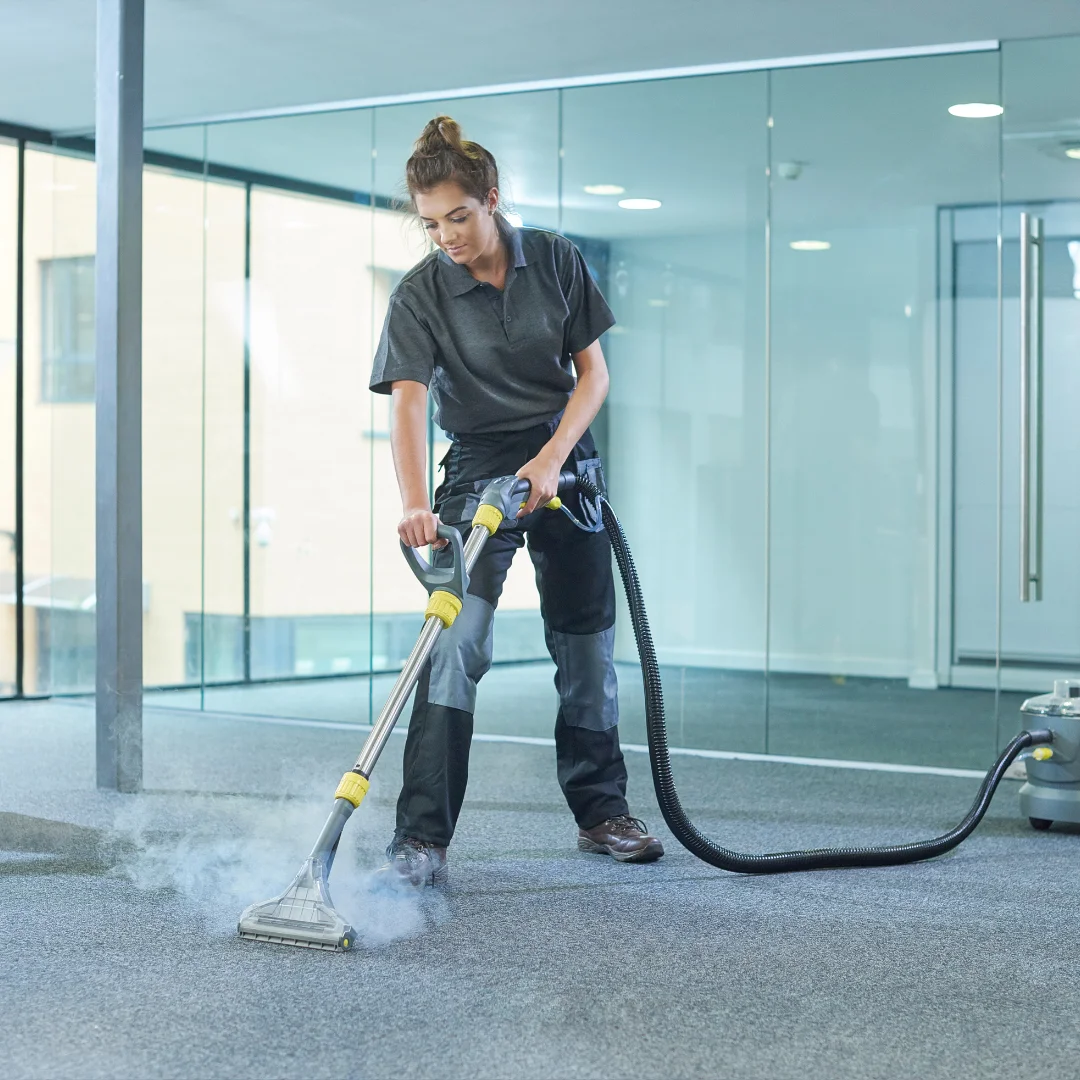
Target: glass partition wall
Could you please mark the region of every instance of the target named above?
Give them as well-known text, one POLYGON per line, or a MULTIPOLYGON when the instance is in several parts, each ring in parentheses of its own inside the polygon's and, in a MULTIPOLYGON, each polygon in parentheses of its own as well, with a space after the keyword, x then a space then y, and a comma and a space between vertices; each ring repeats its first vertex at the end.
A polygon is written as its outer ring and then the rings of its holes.
MULTIPOLYGON (((948 208, 974 203, 996 217, 1000 128, 998 118, 954 116, 949 110, 960 103, 998 104, 999 55, 980 53, 773 72, 772 78, 771 325, 769 532, 769 748, 774 753, 978 766, 994 757, 997 707, 992 688, 963 692, 938 676, 935 652, 938 594, 940 464, 948 475, 950 452, 939 428, 942 388, 939 376, 939 218, 948 208)), ((965 585, 989 602, 991 628, 996 597, 996 528, 993 517, 980 523, 982 561, 964 564, 965 585)), ((985 347, 978 354, 979 369, 995 378, 997 328, 994 307, 982 313, 985 347)), ((978 404, 988 466, 996 457, 997 425, 992 396, 978 404)), ((995 507, 995 475, 992 469, 973 496, 995 507)))
POLYGON ((17 456, 16 427, 17 301, 20 166, 21 152, 17 143, 0 139, 0 699, 16 695, 20 689, 18 670, 18 624, 16 604, 17 536, 16 492, 17 456))
MULTIPOLYGON (((1080 574, 1070 531, 1077 522, 1073 358, 1080 346, 1080 100, 1072 80, 1080 42, 1065 40, 1008 43, 999 50, 458 99, 146 132, 144 378, 146 680, 149 704, 367 723, 417 634, 423 598, 398 551, 389 401, 367 393, 369 365, 392 289, 429 246, 402 206, 404 161, 427 119, 447 112, 498 157, 510 220, 572 237, 619 320, 603 340, 613 384, 596 425, 612 497, 636 554, 662 667, 671 741, 686 748, 981 768, 1016 725, 1019 698, 1080 667, 1080 574), (1029 408, 1021 442, 1021 372, 1029 408), (1020 349, 1021 311, 1032 343, 1020 349), (1021 601, 1021 546, 1029 595, 1021 601)), ((25 693, 87 691, 93 680, 92 357, 83 346, 92 327, 93 168, 79 148, 28 146, 25 159, 24 300, 25 693)), ((524 552, 511 571, 496 624, 495 665, 479 693, 478 732, 549 736, 556 706, 530 565, 524 552)), ((645 741, 634 643, 624 616, 617 645, 626 742, 645 741)), ((15 688, 13 558, 0 537, 0 694, 15 688)), ((0 271, 0 409, 14 415, 14 370, 2 350, 12 285, 0 271)), ((0 143, 0 223, 12 214, 10 148, 0 143)), ((0 530, 13 531, 14 485, 0 479, 0 530)), ((431 426, 429 480, 435 486, 446 437, 431 426)), ((15 448, 0 442, 0 464, 11 477, 15 448)))
MULTIPOLYGON (((563 93, 562 230, 604 251, 605 291, 618 322, 603 342, 611 372, 611 390, 602 425, 606 469, 612 503, 623 520, 639 569, 666 690, 666 705, 672 743, 748 751, 764 751, 766 643, 766 437, 765 290, 767 179, 767 74, 759 73, 577 89, 563 93)), ((624 609, 617 640, 622 669, 623 738, 644 743, 643 707, 633 634, 624 609)))
POLYGON ((1080 666, 1080 486, 1080 426, 1076 421, 1080 393, 1080 87, 1073 75, 1080 60, 1080 39, 1015 41, 1003 45, 1002 234, 1001 319, 1002 329, 1001 438, 1002 482, 999 508, 1001 527, 999 654, 1003 732, 1031 686, 1048 687, 1054 678, 1075 677, 1080 666))

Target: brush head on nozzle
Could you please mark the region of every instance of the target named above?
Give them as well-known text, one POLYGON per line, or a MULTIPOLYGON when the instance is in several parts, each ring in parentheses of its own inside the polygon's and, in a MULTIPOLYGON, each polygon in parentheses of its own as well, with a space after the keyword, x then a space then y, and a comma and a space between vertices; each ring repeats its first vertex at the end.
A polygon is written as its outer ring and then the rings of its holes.
POLYGON ((329 872, 328 859, 308 858, 288 888, 276 898, 249 906, 242 914, 238 926, 240 936, 246 939, 332 951, 345 951, 353 946, 355 935, 352 927, 334 908, 328 891, 327 876, 329 872))

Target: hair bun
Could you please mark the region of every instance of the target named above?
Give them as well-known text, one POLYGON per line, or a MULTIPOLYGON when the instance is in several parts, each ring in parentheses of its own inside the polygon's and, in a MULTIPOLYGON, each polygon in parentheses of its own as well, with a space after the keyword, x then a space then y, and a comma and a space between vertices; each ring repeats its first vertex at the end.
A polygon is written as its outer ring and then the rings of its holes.
POLYGON ((451 116, 439 115, 428 122, 415 145, 415 152, 424 155, 434 155, 449 148, 458 153, 466 153, 463 143, 460 125, 451 116))

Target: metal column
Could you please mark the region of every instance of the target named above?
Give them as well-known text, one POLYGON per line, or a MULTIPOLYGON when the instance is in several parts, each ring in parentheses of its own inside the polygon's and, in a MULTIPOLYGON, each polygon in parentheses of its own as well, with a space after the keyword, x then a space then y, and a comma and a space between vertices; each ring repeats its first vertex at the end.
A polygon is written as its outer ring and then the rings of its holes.
POLYGON ((98 787, 126 792, 139 791, 142 780, 142 556, 141 341, 144 0, 98 0, 96 136, 97 186, 96 327, 96 553, 97 637, 96 718, 98 787))

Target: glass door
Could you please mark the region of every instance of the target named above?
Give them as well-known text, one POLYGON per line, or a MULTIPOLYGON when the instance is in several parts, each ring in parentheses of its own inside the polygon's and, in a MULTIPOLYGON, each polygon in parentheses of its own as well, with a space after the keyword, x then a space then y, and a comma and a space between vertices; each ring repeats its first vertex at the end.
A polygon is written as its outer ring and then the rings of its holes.
POLYGON ((956 520, 954 679, 971 685, 988 684, 980 675, 1000 654, 1003 690, 1036 690, 1080 665, 1080 563, 1075 554, 1076 527, 1080 521, 1080 503, 1073 479, 1080 453, 1080 434, 1073 419, 1080 387, 1075 360, 1080 351, 1080 201, 1009 203, 1002 208, 1001 281, 1001 369, 995 362, 997 333, 987 316, 997 306, 998 272, 997 214, 994 208, 966 208, 952 212, 956 387, 956 520), (979 587, 987 568, 995 563, 999 512, 1001 535, 1001 593, 979 587), (996 425, 986 423, 997 399, 1000 379, 1002 416, 1001 459, 996 451, 996 425), (991 500, 1000 466, 1003 498, 991 500), (1027 231, 1027 253, 1022 253, 1021 228, 1027 231), (1021 343, 1021 322, 1030 342, 1025 350, 1021 343), (1000 642, 995 614, 1001 604, 1000 642), (1030 414, 1022 420, 1022 399, 1030 414), (1022 530, 1026 502, 1028 526, 1022 530))
POLYGON ((1048 691, 1054 677, 1076 677, 1080 670, 1080 490, 1080 427, 1075 420, 1080 403, 1080 85, 1074 76, 1080 59, 1080 38, 1011 42, 1003 48, 1003 280, 1001 667, 1002 707, 1003 729, 1007 735, 1015 727, 1011 715, 1025 693, 1048 691))

